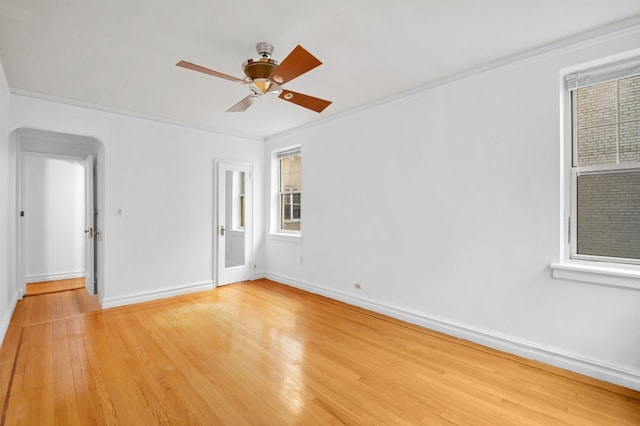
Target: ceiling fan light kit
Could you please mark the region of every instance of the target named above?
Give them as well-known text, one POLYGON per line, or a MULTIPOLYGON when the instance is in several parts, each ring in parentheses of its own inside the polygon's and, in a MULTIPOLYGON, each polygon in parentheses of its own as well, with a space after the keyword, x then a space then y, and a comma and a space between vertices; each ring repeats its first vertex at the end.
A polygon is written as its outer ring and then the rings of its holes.
POLYGON ((281 86, 301 75, 322 64, 318 59, 299 45, 280 63, 270 58, 274 47, 266 42, 260 42, 255 46, 260 58, 256 60, 248 59, 242 65, 246 78, 242 79, 231 76, 185 61, 180 61, 175 65, 188 69, 243 84, 248 84, 252 93, 232 107, 226 112, 237 112, 246 111, 261 95, 275 94, 281 99, 320 113, 331 104, 331 101, 293 92, 288 90, 284 91, 281 86))

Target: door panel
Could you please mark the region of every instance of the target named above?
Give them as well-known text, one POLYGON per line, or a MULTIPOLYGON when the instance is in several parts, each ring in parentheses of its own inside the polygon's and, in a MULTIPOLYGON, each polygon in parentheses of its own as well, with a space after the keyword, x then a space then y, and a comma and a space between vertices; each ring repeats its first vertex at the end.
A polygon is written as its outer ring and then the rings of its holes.
POLYGON ((252 204, 251 165, 245 163, 217 162, 218 193, 217 208, 218 217, 216 230, 217 250, 217 285, 223 285, 251 279, 252 253, 252 241, 251 237, 252 221, 252 204))
POLYGON ((84 163, 85 171, 85 258, 85 286, 90 295, 96 294, 95 277, 95 242, 97 237, 95 220, 94 197, 94 155, 88 155, 85 159, 84 163))

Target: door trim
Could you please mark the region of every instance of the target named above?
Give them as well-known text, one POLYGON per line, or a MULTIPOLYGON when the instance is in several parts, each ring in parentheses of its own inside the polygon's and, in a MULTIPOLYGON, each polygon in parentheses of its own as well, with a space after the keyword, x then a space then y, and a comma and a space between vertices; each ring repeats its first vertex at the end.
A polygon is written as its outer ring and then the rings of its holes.
POLYGON ((220 159, 216 159, 214 170, 214 190, 215 196, 214 209, 214 227, 213 231, 214 255, 214 281, 216 287, 237 282, 252 279, 254 249, 253 244, 253 221, 254 217, 253 198, 253 163, 240 161, 220 159), (241 279, 225 283, 221 283, 221 267, 225 267, 220 262, 221 239, 219 237, 219 231, 221 224, 220 212, 221 196, 225 196, 220 190, 220 171, 223 166, 235 167, 249 174, 248 185, 245 182, 245 193, 248 189, 245 217, 245 272, 241 279))

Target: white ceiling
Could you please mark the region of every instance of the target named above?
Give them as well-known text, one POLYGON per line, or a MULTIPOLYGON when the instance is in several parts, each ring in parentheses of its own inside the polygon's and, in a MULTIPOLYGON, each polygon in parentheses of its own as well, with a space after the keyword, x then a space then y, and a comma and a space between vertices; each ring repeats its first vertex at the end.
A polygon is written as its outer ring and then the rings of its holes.
POLYGON ((233 1, 197 0, 0 0, 0 58, 10 87, 17 93, 29 92, 141 114, 193 126, 262 139, 322 119, 346 112, 540 46, 640 14, 640 0, 328 0, 311 2, 303 0, 237 0, 233 1), (256 57, 255 44, 263 40, 276 46, 272 58, 281 61, 299 43, 322 61, 323 65, 288 83, 285 88, 334 101, 321 115, 273 97, 263 98, 244 113, 224 112, 249 93, 248 87, 174 66, 181 59, 242 78, 241 62, 256 57))

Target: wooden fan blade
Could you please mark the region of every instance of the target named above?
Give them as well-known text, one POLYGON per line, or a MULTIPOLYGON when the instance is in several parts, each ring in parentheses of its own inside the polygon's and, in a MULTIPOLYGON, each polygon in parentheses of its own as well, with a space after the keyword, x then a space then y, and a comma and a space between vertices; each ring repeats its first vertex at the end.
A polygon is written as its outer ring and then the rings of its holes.
POLYGON ((212 70, 202 66, 185 61, 181 61, 176 64, 177 66, 196 71, 217 77, 225 79, 231 81, 243 84, 248 84, 249 82, 229 75, 212 70))
POLYGON ((321 112, 333 102, 329 101, 303 94, 287 90, 283 90, 283 92, 279 96, 279 98, 306 108, 310 109, 319 113, 321 112))
POLYGON ((284 84, 322 64, 321 62, 301 46, 297 45, 293 50, 270 75, 269 79, 280 85, 284 84))
POLYGON ((252 94, 246 97, 225 112, 242 112, 248 109, 259 97, 258 95, 252 94))

